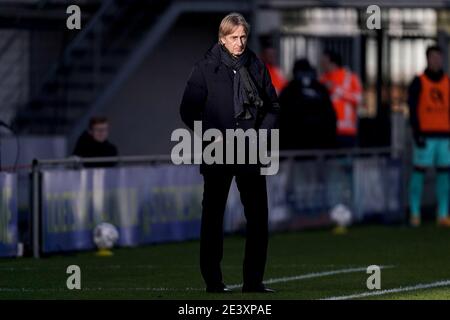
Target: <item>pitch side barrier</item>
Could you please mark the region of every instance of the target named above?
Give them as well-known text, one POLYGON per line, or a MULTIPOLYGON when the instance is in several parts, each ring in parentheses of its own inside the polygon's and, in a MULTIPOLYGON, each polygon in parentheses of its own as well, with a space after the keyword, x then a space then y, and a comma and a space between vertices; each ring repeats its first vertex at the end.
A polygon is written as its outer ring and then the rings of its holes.
POLYGON ((18 235, 18 217, 17 182, 17 175, 14 173, 0 172, 0 257, 8 257, 17 256, 19 250, 18 235))
MULTIPOLYGON (((131 156, 104 158, 76 158, 34 160, 32 166, 32 240, 34 257, 58 252, 95 249, 91 232, 99 222, 110 222, 118 228, 120 235, 118 246, 126 247, 157 243, 195 239, 199 237, 203 181, 197 165, 172 165, 170 154, 150 156, 131 156), (115 166, 104 168, 84 168, 87 163, 110 163, 115 166)), ((393 157, 389 148, 365 149, 293 151, 282 151, 278 154, 280 167, 277 175, 267 176, 270 215, 269 224, 271 231, 288 230, 331 225, 329 210, 340 204, 350 208, 354 222, 375 218, 385 223, 403 218, 402 201, 402 161, 393 157)), ((233 184, 230 190, 225 217, 224 226, 226 232, 237 232, 245 227, 243 209, 236 186, 233 184)))

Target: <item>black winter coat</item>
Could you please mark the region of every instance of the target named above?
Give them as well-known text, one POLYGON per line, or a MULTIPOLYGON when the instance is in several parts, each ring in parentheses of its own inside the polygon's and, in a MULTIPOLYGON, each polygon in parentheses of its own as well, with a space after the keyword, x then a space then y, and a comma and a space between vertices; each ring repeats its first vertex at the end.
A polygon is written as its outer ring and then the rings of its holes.
POLYGON ((285 150, 306 149, 324 149, 336 147, 336 115, 326 87, 314 79, 311 79, 311 83, 308 85, 303 84, 301 80, 292 80, 280 94, 280 103, 281 107, 280 120, 280 148, 285 150))
MULTIPOLYGON (((278 128, 278 117, 279 111, 278 98, 267 69, 262 61, 250 50, 250 57, 246 67, 253 81, 258 88, 259 94, 264 103, 263 107, 252 113, 257 115, 250 120, 238 120, 234 118, 233 84, 234 71, 221 62, 220 55, 220 46, 216 44, 207 51, 204 57, 194 65, 186 86, 180 107, 181 118, 188 127, 193 130, 195 121, 202 121, 203 132, 211 128, 219 129, 225 136, 225 130, 239 128, 246 130, 250 128, 259 129, 273 129, 278 128)), ((209 165, 201 164, 201 173, 205 172, 206 167, 212 168, 223 167, 219 165, 209 165)))
MULTIPOLYGON (((100 142, 95 141, 91 135, 85 130, 78 139, 75 147, 73 153, 76 156, 89 158, 90 157, 113 157, 118 156, 118 152, 117 147, 108 141, 100 142)), ((84 166, 87 167, 109 167, 117 165, 112 162, 100 162, 98 163, 85 163, 84 166)))

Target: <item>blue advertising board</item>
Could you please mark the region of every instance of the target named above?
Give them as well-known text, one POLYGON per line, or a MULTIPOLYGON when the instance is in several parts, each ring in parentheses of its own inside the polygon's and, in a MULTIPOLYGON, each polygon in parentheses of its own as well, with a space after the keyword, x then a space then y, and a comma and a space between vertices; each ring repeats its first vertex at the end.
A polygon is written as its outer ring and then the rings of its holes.
POLYGON ((184 166, 160 165, 161 166, 73 170, 51 170, 43 172, 42 192, 43 252, 50 252, 71 250, 90 249, 95 247, 92 238, 92 231, 99 222, 109 222, 118 227, 120 236, 118 246, 133 246, 159 242, 184 240, 198 237, 201 213, 202 180, 197 168, 184 166))
POLYGON ((5 173, 0 173, 0 257, 8 257, 17 255, 18 239, 18 220, 17 197, 17 178, 15 174, 5 173))
MULTIPOLYGON (((197 166, 164 164, 152 166, 73 170, 43 170, 42 189, 42 212, 43 252, 95 249, 92 233, 96 225, 102 222, 110 222, 118 228, 120 236, 117 246, 135 246, 146 244, 197 239, 200 233, 201 205, 203 190, 203 181, 197 166)), ((369 159, 333 159, 320 163, 316 161, 284 161, 280 163, 280 172, 276 175, 267 177, 267 184, 269 207, 269 226, 271 230, 294 230, 315 226, 331 225, 330 210, 338 204, 345 204, 352 212, 354 222, 362 221, 365 217, 375 214, 386 216, 390 219, 402 216, 401 195, 401 164, 391 159, 373 158, 369 159)), ((233 182, 228 198, 224 224, 225 233, 245 229, 245 220, 238 190, 233 182)))

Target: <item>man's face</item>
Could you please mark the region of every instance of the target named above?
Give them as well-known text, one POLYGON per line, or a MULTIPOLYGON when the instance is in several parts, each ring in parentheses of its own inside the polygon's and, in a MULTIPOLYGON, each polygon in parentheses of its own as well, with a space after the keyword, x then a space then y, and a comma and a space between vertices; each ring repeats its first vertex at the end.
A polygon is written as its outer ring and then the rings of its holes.
POLYGON ((95 124, 89 131, 94 140, 98 142, 103 142, 107 140, 108 139, 109 131, 109 127, 108 123, 97 123, 99 124, 95 124))
POLYGON ((433 71, 439 71, 442 69, 443 65, 443 60, 442 53, 438 51, 430 51, 428 55, 428 68, 433 71))
POLYGON ((220 40, 231 54, 236 57, 242 54, 244 51, 246 47, 247 39, 247 35, 245 31, 243 26, 239 25, 233 31, 233 32, 221 38, 220 40))

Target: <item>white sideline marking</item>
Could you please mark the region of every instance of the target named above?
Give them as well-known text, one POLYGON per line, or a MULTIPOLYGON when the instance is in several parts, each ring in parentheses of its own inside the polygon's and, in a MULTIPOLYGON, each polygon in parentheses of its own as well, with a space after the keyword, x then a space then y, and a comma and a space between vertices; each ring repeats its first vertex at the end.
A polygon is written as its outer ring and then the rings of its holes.
POLYGON ((406 292, 439 287, 450 286, 450 280, 444 280, 440 281, 426 284, 420 284, 412 286, 402 287, 384 290, 380 290, 372 292, 365 292, 363 293, 344 296, 338 296, 321 299, 322 300, 342 300, 362 298, 372 296, 378 296, 393 293, 406 292))
MULTIPOLYGON (((299 280, 315 278, 333 275, 340 274, 359 272, 366 271, 368 267, 361 267, 357 268, 350 268, 346 269, 334 270, 322 272, 318 272, 301 275, 289 277, 275 278, 264 281, 264 284, 269 284, 286 282, 299 280)), ((227 286, 232 289, 235 288, 242 287, 242 284, 238 284, 234 285, 227 286)), ((380 266, 380 269, 392 268, 395 266, 380 266)))

